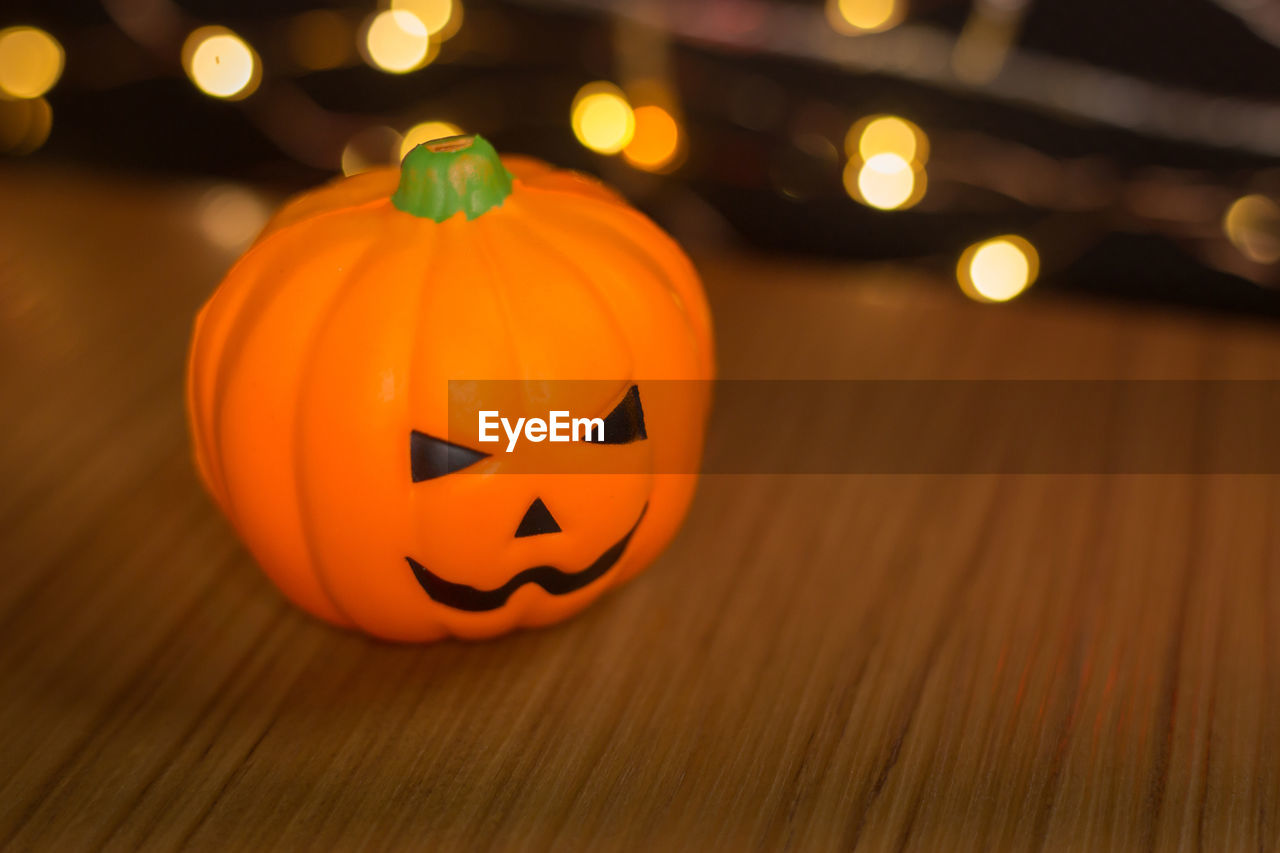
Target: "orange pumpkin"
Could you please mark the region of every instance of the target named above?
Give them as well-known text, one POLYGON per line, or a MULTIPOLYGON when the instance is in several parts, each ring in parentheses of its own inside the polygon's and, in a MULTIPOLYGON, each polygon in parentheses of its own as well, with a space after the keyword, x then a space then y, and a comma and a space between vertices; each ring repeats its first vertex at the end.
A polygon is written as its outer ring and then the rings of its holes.
POLYGON ((481 137, 465 136, 425 143, 408 153, 402 165, 342 179, 293 199, 281 209, 198 314, 188 364, 188 409, 197 465, 208 489, 266 573, 295 604, 331 622, 395 641, 429 641, 448 636, 478 638, 565 619, 648 565, 675 534, 692 496, 702 446, 713 367, 711 319, 697 274, 675 242, 603 184, 526 158, 500 158, 481 137), (449 380, 577 380, 587 387, 612 389, 593 415, 609 414, 611 441, 571 447, 587 463, 575 473, 512 473, 520 456, 546 447, 467 444, 458 438, 461 411, 449 380), (689 393, 644 396, 660 380, 694 380, 689 393), (592 458, 609 472, 589 474, 592 458))

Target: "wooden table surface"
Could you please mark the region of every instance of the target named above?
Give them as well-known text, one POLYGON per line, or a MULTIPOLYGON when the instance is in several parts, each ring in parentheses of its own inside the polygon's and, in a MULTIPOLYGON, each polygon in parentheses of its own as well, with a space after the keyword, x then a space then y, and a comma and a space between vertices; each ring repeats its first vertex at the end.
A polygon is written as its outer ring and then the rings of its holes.
MULTIPOLYGON (((234 254, 210 244, 197 223, 203 187, 11 167, 0 175, 0 715, 0 838, 16 849, 223 847, 466 849, 1258 850, 1280 845, 1280 480, 1265 476, 1012 475, 724 476, 705 478, 683 532, 652 569, 566 625, 478 644, 388 645, 331 629, 288 607, 251 562, 196 481, 188 453, 179 389, 190 319, 234 254)), ((721 374, 736 377, 1275 378, 1280 375, 1280 327, 1047 297, 986 308, 907 271, 715 254, 700 258, 718 322, 721 374)))

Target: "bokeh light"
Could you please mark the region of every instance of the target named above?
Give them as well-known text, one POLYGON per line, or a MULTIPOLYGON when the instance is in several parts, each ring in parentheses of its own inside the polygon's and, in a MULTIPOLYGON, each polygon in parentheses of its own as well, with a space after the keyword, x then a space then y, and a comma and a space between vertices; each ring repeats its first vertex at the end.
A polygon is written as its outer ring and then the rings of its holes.
POLYGON ((632 141, 635 131, 635 114, 623 93, 613 84, 601 81, 584 85, 577 93, 571 108, 571 124, 576 137, 586 147, 601 154, 615 154, 622 150, 632 141))
POLYGON ((310 70, 324 70, 338 67, 346 63, 352 56, 353 28, 351 22, 340 13, 326 9, 317 9, 297 15, 289 22, 286 35, 290 56, 301 67, 310 70))
POLYGON ((398 155, 401 160, 417 145, 437 139, 462 134, 461 128, 449 122, 443 121, 425 121, 415 125, 405 132, 401 141, 398 155))
POLYGON ((48 137, 52 126, 52 108, 44 98, 14 100, 0 98, 0 152, 16 155, 28 154, 40 147, 48 137))
POLYGON ((846 190, 851 197, 868 206, 882 210, 896 210, 912 206, 923 196, 925 185, 924 172, 898 154, 886 152, 874 156, 865 161, 856 158, 849 161, 845 168, 843 180, 846 190))
POLYGON ((1233 245, 1247 258, 1258 263, 1269 264, 1280 261, 1280 205, 1263 195, 1251 194, 1237 199, 1228 209, 1223 220, 1224 232, 1233 245))
POLYGON ((210 243, 224 250, 239 251, 246 247, 261 230, 270 215, 270 208, 258 195, 247 189, 232 185, 225 185, 212 188, 202 196, 197 205, 197 223, 201 232, 210 243))
POLYGON ((261 74, 261 64, 255 52, 242 38, 226 28, 210 26, 197 29, 188 36, 183 47, 183 64, 191 80, 202 92, 215 97, 234 100, 246 97, 256 90, 261 74))
POLYGON ((846 132, 844 146, 849 159, 844 172, 845 189, 851 197, 871 207, 883 210, 897 210, 913 206, 922 198, 927 186, 927 177, 924 167, 929 155, 929 140, 915 123, 895 115, 871 115, 858 120, 846 132))
POLYGON ((1039 255, 1029 241, 1017 235, 1005 235, 971 245, 962 253, 957 269, 957 278, 963 292, 972 299, 984 302, 1006 302, 1024 292, 1037 278, 1039 266, 1039 255))
POLYGON ((634 109, 634 132, 631 140, 622 151, 627 162, 640 169, 658 172, 670 170, 677 164, 677 158, 681 148, 681 135, 679 125, 670 112, 658 105, 645 105, 634 109))
POLYGON ((371 66, 388 73, 406 73, 424 66, 435 57, 435 46, 429 36, 426 25, 416 14, 402 9, 388 9, 373 16, 367 21, 363 42, 366 60, 371 66))
POLYGON ((853 124, 846 135, 845 149, 848 156, 868 160, 877 155, 887 153, 895 154, 908 162, 922 165, 927 161, 929 153, 929 139, 917 125, 901 117, 890 115, 876 115, 866 117, 853 124))
POLYGON ((398 163, 403 140, 400 134, 391 127, 380 125, 366 128, 354 135, 344 148, 341 155, 341 167, 344 175, 350 176, 374 168, 383 167, 398 163))
POLYGON ((857 34, 887 30, 902 21, 904 0, 827 0, 826 9, 827 18, 834 29, 845 34, 857 34))
POLYGON ((0 98, 0 151, 10 152, 16 150, 26 138, 31 122, 29 107, 29 101, 21 101, 4 98, 0 98))
POLYGON ((446 40, 456 32, 461 22, 462 8, 458 0, 391 0, 390 5, 391 10, 402 10, 412 13, 422 22, 428 34, 438 40, 446 40))
POLYGON ((27 26, 19 26, 0 30, 0 92, 14 98, 33 99, 43 95, 56 84, 63 70, 65 55, 61 44, 50 34, 38 28, 27 26))

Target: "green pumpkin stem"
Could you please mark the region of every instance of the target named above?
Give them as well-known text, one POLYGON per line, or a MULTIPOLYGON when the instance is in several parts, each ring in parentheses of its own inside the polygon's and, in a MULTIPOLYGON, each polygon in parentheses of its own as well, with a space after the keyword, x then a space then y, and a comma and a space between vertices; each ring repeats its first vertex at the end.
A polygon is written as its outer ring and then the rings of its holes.
POLYGON ((398 210, 441 223, 462 210, 470 221, 493 208, 501 205, 512 189, 512 176, 503 165, 491 144, 478 135, 462 135, 438 139, 417 145, 403 158, 399 186, 390 199, 398 210))

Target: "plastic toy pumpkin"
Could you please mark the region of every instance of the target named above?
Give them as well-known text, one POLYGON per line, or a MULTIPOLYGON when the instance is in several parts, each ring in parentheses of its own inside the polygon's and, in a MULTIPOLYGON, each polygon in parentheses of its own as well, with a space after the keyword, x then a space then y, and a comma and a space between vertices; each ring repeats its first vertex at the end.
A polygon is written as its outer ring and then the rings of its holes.
POLYGON ((524 158, 500 158, 481 137, 460 136, 419 145, 401 165, 340 180, 293 199, 279 211, 198 314, 190 353, 187 402, 197 464, 206 486, 266 573, 295 604, 330 622, 400 641, 429 641, 448 636, 477 638, 565 619, 645 567, 670 542, 688 507, 700 458, 713 368, 710 316, 696 272, 675 242, 598 181, 524 158), (572 448, 585 459, 609 460, 606 473, 509 473, 524 448, 461 443, 451 417, 451 380, 585 380, 609 395, 594 402, 608 427, 603 441, 572 448), (690 393, 646 398, 646 387, 662 380, 693 380, 690 393))

